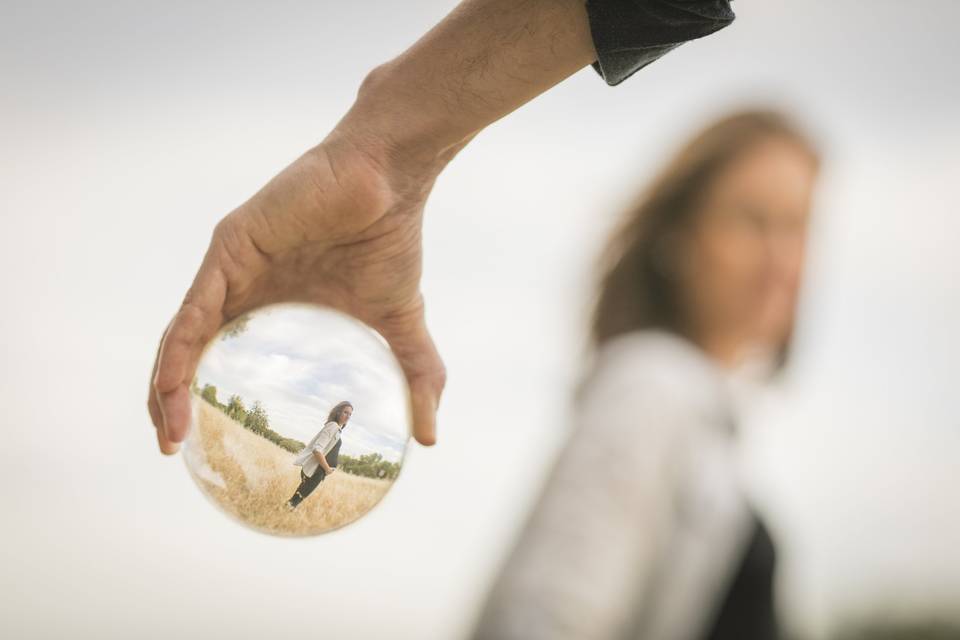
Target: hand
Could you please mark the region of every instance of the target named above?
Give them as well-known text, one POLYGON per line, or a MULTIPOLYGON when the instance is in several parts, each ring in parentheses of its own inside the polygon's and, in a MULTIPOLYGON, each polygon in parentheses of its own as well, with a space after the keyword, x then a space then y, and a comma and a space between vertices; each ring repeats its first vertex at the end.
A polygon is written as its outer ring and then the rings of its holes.
POLYGON ((262 305, 288 301, 322 303, 346 312, 371 325, 385 337, 404 370, 411 392, 415 439, 426 446, 435 443, 435 413, 446 379, 444 366, 424 324, 424 300, 420 293, 422 208, 439 172, 479 131, 596 59, 583 0, 536 0, 520 3, 509 0, 465 0, 402 54, 372 70, 364 79, 354 105, 328 137, 281 172, 249 200, 218 222, 203 262, 180 307, 161 337, 149 391, 148 406, 162 452, 175 454, 188 429, 190 403, 188 390, 204 347, 224 323, 262 305))
POLYGON ((190 403, 188 388, 195 374, 202 350, 224 324, 246 312, 267 304, 290 301, 319 303, 339 309, 367 323, 383 335, 401 364, 411 391, 415 439, 423 445, 435 444, 435 414, 446 379, 445 367, 425 326, 423 297, 419 289, 421 273, 421 229, 424 204, 441 166, 417 161, 395 162, 397 150, 390 148, 390 163, 376 141, 351 129, 345 120, 322 142, 302 155, 247 201, 223 218, 216 226, 201 265, 176 314, 165 329, 159 345, 149 386, 148 407, 162 453, 175 454, 189 427, 190 403))
POLYGON ((335 466, 334 468, 330 468, 326 473, 328 476, 333 474, 336 470, 335 466))

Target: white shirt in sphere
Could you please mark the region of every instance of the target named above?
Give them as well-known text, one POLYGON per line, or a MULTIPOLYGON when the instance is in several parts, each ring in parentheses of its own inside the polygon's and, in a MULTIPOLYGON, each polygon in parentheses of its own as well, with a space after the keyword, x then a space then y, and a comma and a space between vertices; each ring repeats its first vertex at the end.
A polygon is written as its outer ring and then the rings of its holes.
POLYGON ((305 475, 312 477, 319 466, 319 462, 313 454, 320 451, 325 456, 330 452, 340 438, 342 427, 337 421, 329 421, 325 425, 297 455, 292 463, 297 466, 301 466, 305 475))

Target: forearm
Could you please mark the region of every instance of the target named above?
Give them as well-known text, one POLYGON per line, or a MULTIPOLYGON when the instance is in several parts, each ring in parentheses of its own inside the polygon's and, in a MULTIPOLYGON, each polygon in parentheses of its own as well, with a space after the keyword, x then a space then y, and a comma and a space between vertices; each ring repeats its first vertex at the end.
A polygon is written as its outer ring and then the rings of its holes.
POLYGON ((313 456, 318 462, 321 468, 327 473, 331 473, 331 468, 326 459, 324 454, 320 451, 314 451, 313 456))
POLYGON ((592 62, 595 56, 584 0, 465 0, 406 51, 370 72, 362 84, 355 103, 338 127, 377 148, 377 160, 389 166, 401 158, 407 172, 411 163, 436 172, 479 131, 592 62))

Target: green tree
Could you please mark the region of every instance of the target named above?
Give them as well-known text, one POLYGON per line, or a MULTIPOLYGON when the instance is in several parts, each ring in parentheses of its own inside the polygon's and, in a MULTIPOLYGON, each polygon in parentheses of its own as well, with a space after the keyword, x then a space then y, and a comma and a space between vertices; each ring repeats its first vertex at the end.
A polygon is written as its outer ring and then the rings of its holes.
POLYGON ((247 415, 247 411, 239 395, 234 394, 230 398, 224 412, 232 419, 242 424, 245 422, 247 415))
POLYGON ((266 411, 258 399, 248 411, 243 423, 243 426, 261 435, 266 434, 269 429, 269 420, 266 411))
POLYGON ((384 460, 380 453, 363 454, 358 458, 342 455, 340 457, 340 467, 345 471, 352 474, 366 477, 384 479, 395 480, 400 470, 400 464, 384 460))
POLYGON ((300 451, 305 446, 301 441, 285 437, 270 428, 268 415, 261 402, 255 401, 249 410, 245 408, 242 398, 236 394, 231 395, 227 404, 220 403, 217 399, 217 388, 213 385, 205 384, 200 394, 205 401, 221 410, 225 415, 245 428, 286 450, 295 453, 300 451))
POLYGON ((206 401, 217 408, 221 406, 217 399, 217 388, 213 385, 209 384, 205 384, 201 392, 201 397, 206 401))
POLYGON ((295 439, 289 438, 280 438, 280 441, 275 443, 282 448, 292 453, 296 453, 303 449, 305 445, 301 442, 295 439))

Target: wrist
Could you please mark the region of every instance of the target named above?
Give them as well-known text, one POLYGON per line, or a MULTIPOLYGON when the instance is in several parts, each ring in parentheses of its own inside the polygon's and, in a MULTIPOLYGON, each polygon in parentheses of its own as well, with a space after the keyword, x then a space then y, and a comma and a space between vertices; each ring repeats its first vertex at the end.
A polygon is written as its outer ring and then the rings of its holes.
POLYGON ((402 69, 394 60, 378 66, 368 73, 362 82, 353 105, 337 125, 334 131, 368 156, 389 178, 424 183, 432 183, 449 161, 471 140, 481 127, 469 122, 469 118, 455 118, 446 113, 440 98, 430 94, 427 88, 418 86, 414 78, 405 78, 402 69))

